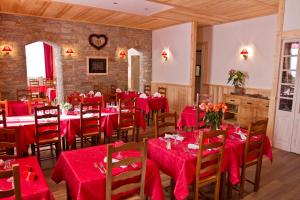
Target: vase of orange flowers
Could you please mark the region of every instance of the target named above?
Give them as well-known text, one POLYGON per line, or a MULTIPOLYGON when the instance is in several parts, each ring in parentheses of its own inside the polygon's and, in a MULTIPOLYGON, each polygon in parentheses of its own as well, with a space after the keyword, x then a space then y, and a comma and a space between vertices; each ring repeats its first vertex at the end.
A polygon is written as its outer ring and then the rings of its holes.
POLYGON ((211 127, 211 129, 215 129, 213 130, 219 129, 221 121, 222 121, 223 113, 227 111, 228 108, 227 108, 226 104, 222 103, 215 104, 211 103, 201 103, 199 107, 202 110, 206 113, 204 119, 205 125, 211 127))

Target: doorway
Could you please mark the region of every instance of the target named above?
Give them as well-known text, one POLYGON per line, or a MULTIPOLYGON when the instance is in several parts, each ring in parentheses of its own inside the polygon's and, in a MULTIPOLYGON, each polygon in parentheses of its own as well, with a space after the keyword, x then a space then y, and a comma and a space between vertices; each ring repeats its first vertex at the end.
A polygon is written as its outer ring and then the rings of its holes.
POLYGON ((128 89, 136 91, 139 91, 140 89, 140 69, 141 53, 135 49, 132 48, 128 50, 128 89))

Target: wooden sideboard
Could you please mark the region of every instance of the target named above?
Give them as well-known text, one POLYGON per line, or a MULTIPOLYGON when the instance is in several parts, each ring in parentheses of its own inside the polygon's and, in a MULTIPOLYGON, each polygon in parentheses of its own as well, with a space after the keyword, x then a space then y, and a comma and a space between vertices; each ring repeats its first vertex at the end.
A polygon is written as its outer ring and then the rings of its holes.
POLYGON ((268 99, 253 97, 247 95, 243 95, 225 94, 223 98, 228 107, 228 112, 224 114, 224 121, 228 123, 239 123, 240 126, 246 128, 248 127, 249 123, 257 121, 263 119, 268 118, 269 105, 269 101, 268 99))

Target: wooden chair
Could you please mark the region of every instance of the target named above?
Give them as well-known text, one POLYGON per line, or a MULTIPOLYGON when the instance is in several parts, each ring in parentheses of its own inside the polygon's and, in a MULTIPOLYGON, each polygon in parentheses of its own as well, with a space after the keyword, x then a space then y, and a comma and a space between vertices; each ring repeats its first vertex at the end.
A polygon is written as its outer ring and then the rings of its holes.
POLYGON ((151 85, 146 85, 148 84, 144 85, 144 93, 147 94, 151 95, 151 85))
POLYGON ((208 133, 204 133, 200 131, 199 140, 199 148, 197 157, 197 161, 195 177, 195 190, 194 199, 197 200, 199 199, 200 188, 204 186, 208 185, 215 182, 214 200, 218 200, 219 198, 220 183, 221 175, 221 166, 223 158, 225 140, 226 134, 226 130, 213 130, 208 133), (206 155, 203 153, 208 151, 212 151, 206 155), (205 142, 209 140, 209 143, 205 142))
POLYGON ((246 137, 247 137, 244 151, 243 163, 241 167, 241 179, 239 191, 239 195, 241 199, 244 197, 244 191, 245 181, 246 181, 254 185, 254 190, 256 193, 259 189, 260 182, 260 178, 262 163, 263 154, 265 138, 266 138, 266 133, 268 121, 268 119, 264 119, 250 124, 248 128, 248 129, 246 137), (246 170, 248 167, 255 166, 256 164, 255 180, 254 182, 247 179, 246 178, 246 170), (259 138, 258 140, 253 137, 259 138))
POLYGON ((33 114, 33 112, 34 108, 39 107, 41 107, 49 104, 49 102, 47 98, 32 98, 34 99, 29 99, 28 102, 28 109, 29 115, 33 114))
POLYGON ((177 128, 177 113, 175 112, 173 113, 165 113, 157 114, 159 113, 154 113, 154 119, 155 137, 157 138, 164 134, 159 132, 163 129, 164 130, 169 127, 171 127, 171 131, 175 131, 177 128))
POLYGON ((37 79, 29 79, 29 87, 31 91, 31 97, 34 98, 39 98, 40 94, 39 87, 39 80, 37 79))
POLYGON ((26 99, 26 100, 31 99, 32 95, 31 90, 29 89, 17 89, 16 93, 17 99, 17 100, 26 99))
POLYGON ((43 160, 54 158, 53 153, 53 144, 55 145, 56 157, 57 159, 61 151, 61 146, 60 125, 60 113, 59 106, 42 106, 44 107, 39 107, 35 108, 35 144, 33 144, 33 149, 32 147, 33 154, 35 151, 35 146, 36 144, 37 155, 39 162, 40 163, 41 163, 40 148, 42 146, 50 146, 51 153, 51 157, 45 158, 43 160))
POLYGON ((167 92, 167 88, 163 87, 158 87, 158 93, 160 93, 162 97, 166 97, 167 92))
POLYGON ((0 159, 6 160, 7 159, 17 158, 21 156, 21 153, 18 147, 18 135, 16 130, 14 129, 0 128, 0 159), (15 152, 14 150, 16 149, 16 154, 13 153, 15 152))
POLYGON ((11 170, 5 170, 1 171, 0 169, 0 179, 6 179, 12 177, 13 177, 13 185, 12 189, 8 190, 3 190, 5 191, 0 190, 0 199, 3 198, 12 197, 10 196, 15 196, 15 198, 13 199, 19 200, 23 199, 21 197, 20 176, 19 165, 17 164, 15 165, 13 165, 11 170))
POLYGON ((90 137, 90 138, 95 137, 97 138, 96 143, 100 144, 101 140, 101 102, 92 102, 90 103, 81 103, 80 106, 80 130, 79 135, 81 143, 81 148, 83 148, 83 143, 87 141, 86 139, 90 137), (88 115, 94 115, 92 116, 86 116, 88 115))
POLYGON ((145 141, 139 143, 133 142, 124 144, 118 147, 115 147, 111 144, 108 145, 107 162, 106 186, 106 200, 111 200, 114 195, 116 195, 127 192, 135 191, 139 193, 132 196, 131 194, 130 198, 122 197, 122 199, 141 199, 141 200, 145 199, 144 191, 145 183, 146 168, 147 156, 147 140, 143 140, 145 141), (118 162, 114 163, 112 162, 113 154, 120 152, 127 151, 129 150, 133 150, 141 152, 139 157, 125 157, 118 162), (113 168, 117 168, 122 165, 131 165, 134 169, 123 172, 115 176, 112 175, 113 168), (132 181, 123 184, 118 187, 112 187, 114 182, 125 181, 135 177, 139 177, 138 180, 132 181), (139 165, 136 163, 141 163, 141 168, 138 166, 136 170, 135 167, 133 167, 139 165))
POLYGON ((43 79, 43 82, 44 86, 49 87, 54 87, 54 81, 50 79, 43 79))
POLYGON ((119 140, 121 135, 123 140, 124 138, 127 143, 128 139, 128 133, 131 129, 132 133, 132 140, 138 139, 136 138, 139 136, 135 135, 136 129, 136 121, 135 117, 136 113, 136 99, 131 99, 127 98, 129 99, 119 99, 119 104, 118 123, 117 137, 119 140))
POLYGON ((79 92, 75 92, 71 94, 72 95, 67 96, 67 102, 68 102, 74 107, 72 108, 79 107, 80 107, 80 103, 84 102, 83 101, 83 97, 79 95, 81 94, 79 92))
POLYGON ((0 112, 0 118, 1 116, 0 121, 0 125, 2 125, 2 128, 6 128, 7 127, 6 118, 6 114, 5 110, 1 109, 0 112))
POLYGON ((8 114, 8 101, 6 100, 2 100, 4 101, 0 101, 0 108, 5 110, 6 117, 8 114))

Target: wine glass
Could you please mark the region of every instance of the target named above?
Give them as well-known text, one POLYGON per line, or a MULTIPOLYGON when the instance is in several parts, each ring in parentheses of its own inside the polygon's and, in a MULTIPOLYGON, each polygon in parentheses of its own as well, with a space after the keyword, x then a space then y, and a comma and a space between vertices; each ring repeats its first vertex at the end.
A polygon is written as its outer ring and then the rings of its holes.
POLYGON ((196 132, 194 132, 195 144, 198 145, 199 143, 199 134, 196 132))

